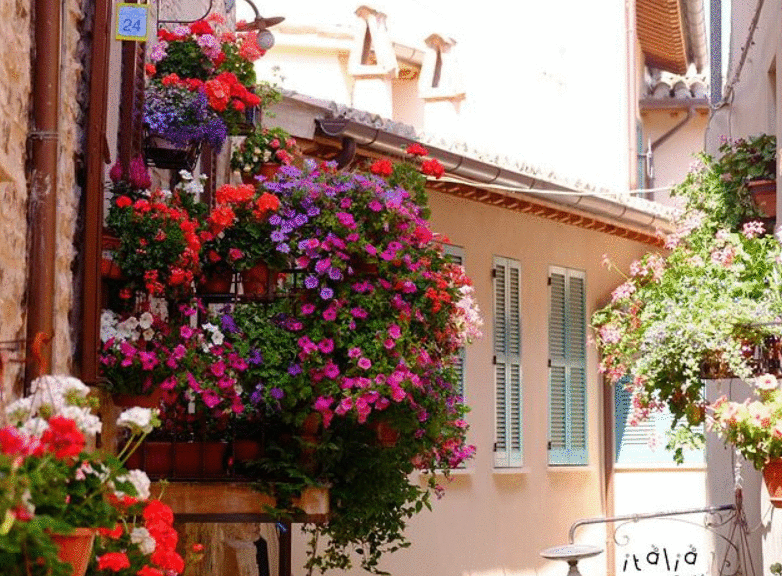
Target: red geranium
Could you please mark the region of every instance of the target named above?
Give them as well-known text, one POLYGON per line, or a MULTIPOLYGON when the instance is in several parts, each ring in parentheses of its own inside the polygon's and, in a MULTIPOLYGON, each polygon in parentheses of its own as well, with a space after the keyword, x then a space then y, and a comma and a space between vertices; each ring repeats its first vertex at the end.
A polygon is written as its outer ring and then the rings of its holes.
POLYGON ((393 170, 393 166, 391 161, 387 159, 383 158, 377 160, 371 165, 370 170, 372 173, 383 177, 387 177, 391 175, 393 170))
POLYGON ((190 29, 191 33, 198 35, 203 35, 207 34, 214 35, 214 31, 210 24, 204 20, 201 20, 194 22, 190 25, 190 29))
POLYGON ((97 558, 98 560, 98 570, 110 570, 114 572, 118 572, 123 569, 130 567, 130 563, 126 554, 122 552, 109 552, 97 558))
POLYGON ((421 167, 421 171, 423 174, 433 176, 438 179, 444 174, 444 169, 437 159, 431 159, 422 162, 421 167))
POLYGON ((418 143, 412 143, 407 147, 406 152, 409 154, 416 156, 424 156, 428 155, 428 150, 418 143))
POLYGON ((67 418, 60 416, 55 416, 49 419, 49 428, 41 435, 41 441, 47 448, 49 452, 54 453, 56 458, 61 459, 76 456, 84 449, 85 443, 85 438, 72 419, 67 418))

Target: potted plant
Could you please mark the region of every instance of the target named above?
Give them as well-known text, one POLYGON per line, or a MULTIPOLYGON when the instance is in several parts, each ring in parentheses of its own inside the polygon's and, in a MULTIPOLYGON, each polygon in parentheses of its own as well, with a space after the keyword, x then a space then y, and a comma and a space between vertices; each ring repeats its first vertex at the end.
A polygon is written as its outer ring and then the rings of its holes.
POLYGON ((756 397, 753 401, 738 402, 730 401, 723 395, 713 404, 710 419, 712 426, 727 444, 734 446, 736 450, 758 470, 762 470, 772 504, 776 507, 782 507, 782 394, 777 377, 772 374, 763 374, 752 380, 756 397))
POLYGON ((215 205, 206 220, 207 229, 203 231, 205 263, 212 267, 224 266, 241 272, 245 294, 270 295, 276 280, 276 272, 286 267, 288 260, 282 252, 278 251, 272 241, 269 219, 279 208, 279 199, 272 192, 256 190, 253 186, 244 184, 236 186, 225 184, 215 192, 215 205))
MULTIPOLYGON (((11 403, 5 410, 11 424, 0 430, 0 518, 0 561, 8 574, 18 575, 83 576, 96 529, 114 525, 119 516, 121 498, 139 496, 150 484, 143 473, 124 470, 124 458, 86 449, 87 441, 101 429, 100 419, 93 414, 94 400, 88 397, 89 389, 74 377, 46 375, 33 381, 31 395, 11 403)), ((132 429, 129 451, 156 425, 156 415, 148 410, 138 409, 132 413, 123 413, 116 424, 132 429)))
POLYGON ((753 202, 758 211, 758 215, 770 218, 776 218, 776 184, 777 162, 776 137, 772 134, 761 134, 751 137, 738 139, 734 141, 724 140, 719 149, 721 157, 716 166, 726 183, 727 188, 741 198, 753 202))
POLYGON ((282 128, 277 127, 273 128, 260 128, 247 136, 232 153, 231 160, 231 167, 240 173, 243 183, 252 184, 257 176, 261 175, 268 179, 274 176, 281 165, 291 164, 294 156, 297 152, 295 140, 282 128))
POLYGON ((118 264, 127 280, 126 285, 127 290, 142 290, 151 295, 178 298, 192 294, 194 277, 198 274, 201 242, 197 232, 200 218, 206 207, 195 199, 201 188, 200 183, 192 180, 191 176, 185 172, 181 183, 171 192, 158 189, 136 198, 123 194, 113 196, 110 204, 107 224, 119 239, 120 245, 115 254, 114 261, 118 264))
MULTIPOLYGON (((631 265, 629 274, 613 292, 610 301, 591 318, 596 340, 602 352, 600 368, 610 383, 626 382, 633 393, 638 420, 657 407, 667 404, 675 418, 691 427, 696 441, 702 441, 702 432, 695 430, 703 422, 707 406, 703 394, 703 380, 728 374, 745 379, 765 370, 769 363, 762 354, 770 338, 779 337, 781 331, 782 301, 777 287, 782 279, 782 259, 779 242, 765 234, 764 223, 748 218, 747 208, 737 196, 729 191, 720 162, 703 155, 702 161, 674 191, 686 197, 686 206, 678 221, 678 229, 666 238, 667 253, 650 253, 631 265)), ((687 434, 679 432, 670 445, 679 457, 687 434)))
POLYGON ((164 97, 154 94, 164 88, 171 92, 170 97, 157 107, 158 117, 147 120, 148 132, 168 138, 170 133, 167 128, 173 128, 181 143, 186 133, 190 133, 190 142, 207 141, 218 152, 227 134, 237 134, 245 122, 246 111, 259 105, 262 99, 253 92, 256 79, 253 62, 264 54, 255 43, 256 32, 236 33, 222 30, 223 20, 221 16, 212 14, 207 20, 200 20, 187 26, 178 26, 171 31, 163 28, 158 31, 159 42, 153 46, 150 52, 151 63, 147 69, 153 96, 162 101, 164 97), (180 100, 186 100, 192 115, 178 114, 175 121, 166 115, 166 109, 185 109, 180 100), (206 134, 206 124, 215 132, 210 135, 206 134), (177 126, 176 121, 186 118, 183 126, 177 126), (164 116, 167 122, 161 121, 160 116, 164 116), (219 126, 215 118, 220 120, 219 126))
MULTIPOLYGON (((272 245, 296 264, 297 283, 289 287, 289 296, 261 306, 254 302, 238 303, 231 317, 234 328, 226 334, 249 364, 245 380, 252 410, 263 414, 267 437, 266 454, 256 463, 256 479, 277 497, 280 508, 295 509, 295 497, 308 487, 328 487, 331 505, 327 522, 313 527, 309 566, 323 569, 349 566, 352 546, 364 548, 363 567, 374 571, 383 552, 405 545, 405 520, 428 502, 430 492, 408 478, 415 469, 443 471, 470 457, 474 448, 466 444, 465 407, 454 389, 456 378, 452 360, 458 349, 479 334, 480 319, 464 272, 444 255, 424 216, 423 174, 409 163, 393 169, 388 180, 374 174, 337 173, 332 167, 306 162, 303 170, 288 166, 277 181, 260 182, 260 187, 280 196, 280 208, 270 217, 272 245), (396 430, 396 444, 378 439, 378 428, 396 430), (326 549, 317 549, 319 535, 326 535, 326 549), (376 272, 368 272, 360 264, 375 266, 376 272)), ((439 491, 433 474, 430 488, 439 491)))

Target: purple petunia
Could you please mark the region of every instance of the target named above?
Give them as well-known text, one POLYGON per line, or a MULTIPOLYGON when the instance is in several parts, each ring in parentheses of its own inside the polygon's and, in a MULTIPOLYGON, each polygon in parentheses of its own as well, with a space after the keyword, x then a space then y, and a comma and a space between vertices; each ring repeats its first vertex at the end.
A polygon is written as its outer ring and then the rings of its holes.
POLYGON ((284 393, 280 388, 274 387, 269 390, 269 395, 277 400, 281 400, 284 396, 284 393))
POLYGON ((312 275, 308 275, 304 280, 304 284, 305 288, 310 289, 314 289, 318 287, 319 283, 317 277, 312 275))
POLYGON ((324 287, 320 289, 320 296, 322 299, 327 300, 333 298, 334 294, 333 289, 327 286, 324 287))

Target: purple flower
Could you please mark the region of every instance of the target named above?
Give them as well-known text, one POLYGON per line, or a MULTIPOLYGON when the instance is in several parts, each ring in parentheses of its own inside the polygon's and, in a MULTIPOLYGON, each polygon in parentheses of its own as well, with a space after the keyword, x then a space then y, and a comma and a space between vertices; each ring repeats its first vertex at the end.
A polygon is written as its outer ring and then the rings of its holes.
POLYGON ((287 371, 291 376, 295 376, 302 373, 302 369, 300 364, 297 363, 293 363, 288 367, 287 371))
POLYGON ((277 400, 283 399, 282 398, 284 397, 284 393, 280 388, 274 387, 269 390, 269 395, 277 400))
POLYGON ((320 297, 325 300, 327 300, 333 298, 334 294, 333 289, 330 289, 332 288, 326 286, 326 287, 321 288, 320 293, 320 297))
POLYGON ((273 242, 277 243, 282 242, 286 239, 286 235, 281 231, 280 230, 276 230, 271 233, 270 237, 272 241, 273 242))
POLYGON ((286 253, 286 254, 290 252, 290 248, 289 245, 285 244, 278 244, 276 249, 277 251, 282 253, 286 253))
POLYGON ((342 272, 339 268, 333 267, 332 266, 329 270, 328 274, 329 278, 336 281, 337 280, 341 280, 343 276, 342 272))
POLYGON ((224 314, 221 318, 221 326, 223 332, 232 333, 239 333, 240 331, 237 326, 232 316, 228 314, 224 314))
POLYGON ((331 261, 328 257, 327 259, 319 260, 315 265, 315 271, 320 274, 325 273, 331 266, 331 261))
POLYGON ((263 384, 258 384, 255 388, 253 392, 250 397, 250 399, 253 404, 257 404, 261 402, 263 398, 262 392, 263 392, 263 384))
POLYGON ((260 350, 254 348, 249 351, 248 363, 255 365, 259 365, 263 362, 263 358, 260 350))
POLYGON ((317 277, 312 275, 308 275, 305 279, 304 282, 305 288, 310 289, 314 289, 318 287, 319 283, 317 277))

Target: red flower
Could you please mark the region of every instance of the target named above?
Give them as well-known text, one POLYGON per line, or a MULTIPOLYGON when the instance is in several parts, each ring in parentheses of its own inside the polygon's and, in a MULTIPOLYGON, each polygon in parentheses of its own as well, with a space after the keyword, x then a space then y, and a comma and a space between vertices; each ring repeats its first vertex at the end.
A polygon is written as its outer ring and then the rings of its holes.
POLYGON ((142 514, 145 521, 153 521, 164 522, 168 524, 173 524, 174 517, 171 508, 158 500, 150 500, 144 510, 142 514))
POLYGON ((85 445, 85 439, 73 420, 60 416, 55 416, 49 419, 49 428, 45 431, 41 437, 41 442, 47 446, 49 452, 53 452, 56 458, 61 459, 76 456, 81 452, 85 445))
POLYGON ((98 570, 110 570, 114 572, 118 572, 123 569, 130 567, 130 563, 126 554, 121 552, 108 552, 99 557, 98 558, 98 570))
POLYGON ((156 568, 153 568, 149 566, 143 566, 138 572, 137 570, 136 576, 164 576, 164 573, 160 570, 156 568))
POLYGON ((370 170, 372 173, 383 177, 387 177, 391 175, 393 170, 392 162, 388 159, 383 158, 377 160, 371 165, 370 170))
POLYGON ((98 531, 102 536, 114 539, 117 539, 121 537, 123 533, 123 528, 121 524, 116 524, 113 529, 103 528, 98 528, 98 531))
POLYGON ((22 454, 27 445, 24 438, 14 426, 6 426, 0 430, 0 452, 11 455, 22 454))
POLYGON ((132 205, 132 201, 128 196, 122 195, 117 198, 115 202, 118 207, 120 208, 124 208, 132 205))
POLYGON ((145 66, 145 73, 149 76, 154 76, 156 73, 156 68, 153 64, 149 63, 148 62, 145 66))
POLYGON ((192 92, 200 89, 204 84, 202 80, 194 78, 187 78, 184 82, 189 90, 192 92))
POLYGON ((183 571, 184 567, 184 562, 180 555, 170 549, 160 548, 156 548, 151 557, 152 562, 164 570, 170 570, 179 573, 183 571))
POLYGON ((27 522, 33 518, 33 514, 23 505, 17 505, 13 510, 13 515, 15 519, 21 522, 27 522))
POLYGON ((225 61, 226 57, 225 53, 221 52, 212 60, 212 61, 214 65, 216 68, 218 67, 225 61))
POLYGON ((423 174, 433 176, 438 179, 444 174, 444 169, 437 159, 431 159, 422 162, 421 167, 421 171, 423 174))
POLYGON ((406 152, 409 154, 416 156, 425 156, 428 154, 428 150, 426 149, 418 143, 412 143, 407 147, 406 152))
POLYGON ((176 286, 184 284, 188 280, 187 275, 185 271, 181 268, 177 267, 172 267, 170 272, 169 283, 172 286, 176 286))
POLYGON ((204 551, 204 545, 200 543, 194 543, 192 546, 192 551, 196 553, 199 553, 204 551))
POLYGON ((146 213, 151 210, 151 206, 148 200, 144 199, 140 199, 135 202, 134 206, 134 210, 140 213, 146 213))
POLYGON ((228 104, 230 98, 229 93, 225 88, 229 88, 224 83, 217 79, 213 79, 206 82, 204 86, 207 97, 209 101, 209 105, 215 110, 221 112, 225 110, 228 104))
POLYGON ((202 35, 207 34, 214 35, 214 31, 209 23, 203 20, 198 21, 194 22, 190 25, 190 30, 192 34, 198 35, 202 35))
POLYGON ((164 86, 169 86, 179 84, 181 81, 179 76, 175 73, 171 73, 164 77, 163 77, 161 81, 164 86))
POLYGON ((240 100, 235 100, 231 103, 234 109, 241 112, 245 110, 245 104, 240 100))

